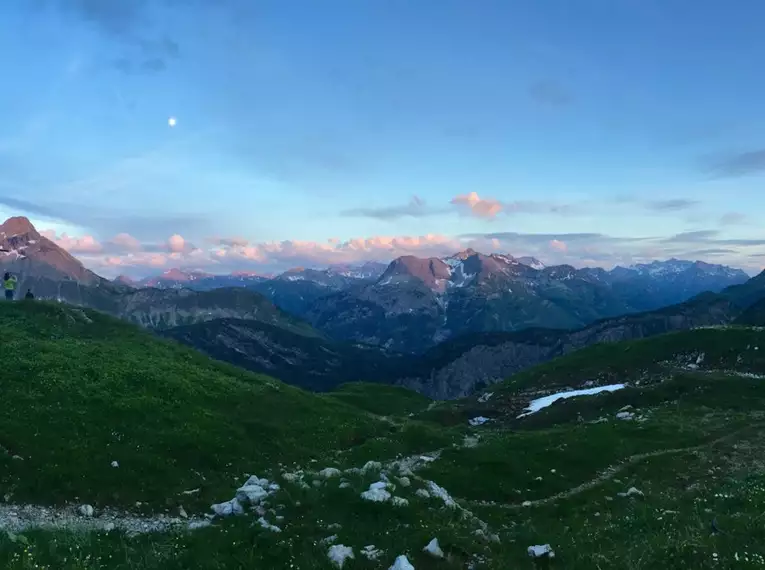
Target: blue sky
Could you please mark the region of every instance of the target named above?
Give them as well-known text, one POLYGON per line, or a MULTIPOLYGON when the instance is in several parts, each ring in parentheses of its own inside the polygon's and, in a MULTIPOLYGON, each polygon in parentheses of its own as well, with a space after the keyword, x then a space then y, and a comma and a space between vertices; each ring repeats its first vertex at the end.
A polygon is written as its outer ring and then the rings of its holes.
POLYGON ((388 259, 402 254, 441 255, 467 245, 519 255, 532 254, 549 263, 607 266, 674 256, 728 263, 758 272, 765 257, 763 174, 765 170, 765 81, 759 65, 765 58, 765 3, 741 0, 733 8, 714 0, 321 0, 8 0, 0 4, 0 67, 5 75, 0 92, 0 215, 23 214, 99 272, 145 274, 175 266, 272 271, 292 266, 388 259))

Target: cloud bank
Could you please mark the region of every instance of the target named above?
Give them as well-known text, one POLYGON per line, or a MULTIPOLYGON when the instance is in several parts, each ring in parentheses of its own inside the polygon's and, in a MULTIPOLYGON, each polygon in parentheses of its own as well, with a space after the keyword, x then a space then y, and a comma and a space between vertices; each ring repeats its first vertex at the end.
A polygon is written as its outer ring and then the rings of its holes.
POLYGON ((211 237, 198 246, 176 233, 159 242, 143 242, 124 232, 102 242, 90 235, 76 236, 42 232, 50 239, 83 261, 86 266, 107 277, 123 274, 135 277, 151 275, 172 268, 197 269, 215 273, 230 273, 241 271, 269 274, 278 273, 297 266, 318 268, 336 264, 354 264, 369 261, 388 262, 397 257, 407 255, 443 257, 469 247, 485 253, 502 252, 517 256, 530 255, 538 258, 547 264, 569 264, 576 267, 589 266, 610 267, 670 258, 697 259, 740 267, 754 274, 765 268, 765 239, 739 239, 722 237, 717 230, 699 230, 667 236, 639 237, 611 236, 598 233, 526 233, 502 232, 469 234, 458 236, 431 234, 416 236, 378 236, 354 238, 346 240, 306 241, 295 240, 252 242, 240 237, 211 237))

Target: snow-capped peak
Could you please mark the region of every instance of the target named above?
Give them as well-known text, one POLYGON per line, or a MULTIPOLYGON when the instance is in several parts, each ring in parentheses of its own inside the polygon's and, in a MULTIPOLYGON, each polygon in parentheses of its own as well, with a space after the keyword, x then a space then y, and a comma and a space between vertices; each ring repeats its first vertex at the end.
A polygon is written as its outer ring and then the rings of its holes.
POLYGON ((527 256, 523 256, 517 259, 518 262, 531 268, 537 270, 542 270, 546 268, 546 265, 535 257, 527 256))

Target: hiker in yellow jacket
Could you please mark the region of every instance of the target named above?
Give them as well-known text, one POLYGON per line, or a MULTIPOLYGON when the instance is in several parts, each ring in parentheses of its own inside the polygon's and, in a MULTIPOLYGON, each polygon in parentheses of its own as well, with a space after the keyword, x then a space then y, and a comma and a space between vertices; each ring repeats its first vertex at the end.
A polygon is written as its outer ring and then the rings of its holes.
POLYGON ((5 292, 5 296, 6 300, 13 300, 17 281, 17 277, 7 272, 4 275, 3 285, 5 292))

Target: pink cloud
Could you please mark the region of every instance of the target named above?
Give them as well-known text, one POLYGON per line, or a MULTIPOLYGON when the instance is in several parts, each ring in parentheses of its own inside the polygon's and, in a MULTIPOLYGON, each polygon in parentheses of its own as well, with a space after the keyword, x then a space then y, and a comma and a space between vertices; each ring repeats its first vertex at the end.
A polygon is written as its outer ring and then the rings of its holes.
POLYGON ((186 246, 186 242, 184 238, 178 234, 173 234, 167 241, 167 245, 171 252, 183 252, 186 246))
POLYGON ((120 233, 110 240, 110 243, 114 245, 127 251, 140 251, 142 248, 140 241, 136 238, 126 233, 120 233))
POLYGON ((450 203, 468 208, 471 214, 477 217, 490 218, 494 217, 503 210, 503 206, 501 202, 495 199, 483 199, 475 192, 470 192, 469 194, 459 195, 452 199, 450 203))
POLYGON ((70 237, 66 232, 58 236, 54 230, 45 230, 39 233, 45 237, 52 241, 59 246, 73 254, 79 253, 86 254, 99 253, 103 251, 103 246, 92 236, 87 235, 79 237, 70 237))
POLYGON ((554 239, 549 242, 550 248, 557 251, 562 252, 567 252, 568 248, 567 244, 563 241, 554 239))

